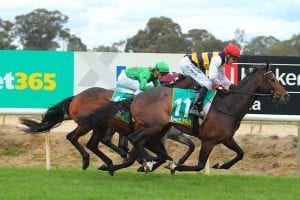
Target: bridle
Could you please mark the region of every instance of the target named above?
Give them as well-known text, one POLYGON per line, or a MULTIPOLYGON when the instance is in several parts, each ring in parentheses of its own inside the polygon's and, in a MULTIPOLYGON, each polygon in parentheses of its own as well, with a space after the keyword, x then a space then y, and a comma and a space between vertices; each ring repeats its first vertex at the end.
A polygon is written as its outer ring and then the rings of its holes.
MULTIPOLYGON (((261 93, 257 93, 245 92, 230 90, 232 91, 222 91, 225 93, 233 93, 237 94, 246 95, 262 97, 273 97, 272 100, 272 101, 276 103, 276 100, 278 100, 278 94, 276 94, 274 90, 269 93, 264 93, 266 94, 261 93)), ((226 112, 221 109, 219 109, 216 105, 212 104, 212 105, 217 111, 229 116, 239 121, 242 120, 243 117, 238 116, 233 113, 229 112, 226 112)), ((263 75, 266 80, 272 85, 273 82, 275 82, 275 77, 272 71, 269 71, 263 74, 263 75), (269 74, 273 75, 271 76, 273 77, 268 77, 269 74)))
MULTIPOLYGON (((275 90, 271 91, 271 93, 258 93, 244 92, 231 90, 229 91, 224 91, 224 93, 234 93, 238 94, 254 96, 263 97, 268 97, 270 96, 274 98, 272 99, 276 99, 277 98, 277 94, 276 94, 275 90)), ((275 78, 275 76, 272 71, 269 71, 263 74, 263 75, 266 80, 272 85, 273 82, 275 82, 274 76, 275 78), (269 74, 272 74, 272 78, 268 77, 269 74)))

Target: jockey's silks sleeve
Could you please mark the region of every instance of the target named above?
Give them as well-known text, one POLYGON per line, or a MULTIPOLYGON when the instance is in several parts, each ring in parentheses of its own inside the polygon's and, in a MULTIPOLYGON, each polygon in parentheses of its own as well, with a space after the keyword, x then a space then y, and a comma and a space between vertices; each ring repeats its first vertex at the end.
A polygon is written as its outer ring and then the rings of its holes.
POLYGON ((147 83, 151 76, 151 72, 148 70, 144 70, 146 71, 141 72, 139 77, 139 81, 140 85, 139 84, 139 89, 143 91, 150 89, 149 85, 148 87, 147 84, 147 83))

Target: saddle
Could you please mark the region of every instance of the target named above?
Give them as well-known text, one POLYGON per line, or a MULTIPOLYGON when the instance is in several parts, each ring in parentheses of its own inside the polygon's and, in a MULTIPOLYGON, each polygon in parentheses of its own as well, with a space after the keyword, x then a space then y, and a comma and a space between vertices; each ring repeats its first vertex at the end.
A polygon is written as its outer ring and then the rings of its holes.
POLYGON ((159 80, 161 84, 168 85, 168 84, 172 84, 179 80, 183 78, 183 74, 175 72, 171 72, 173 73, 170 73, 164 76, 161 76, 159 80))

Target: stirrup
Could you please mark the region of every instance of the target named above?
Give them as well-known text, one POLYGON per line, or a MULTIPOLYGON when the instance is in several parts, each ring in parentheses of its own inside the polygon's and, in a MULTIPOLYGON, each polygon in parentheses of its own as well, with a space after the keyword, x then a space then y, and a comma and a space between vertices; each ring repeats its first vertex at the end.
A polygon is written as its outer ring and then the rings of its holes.
POLYGON ((193 107, 191 107, 189 111, 189 114, 194 115, 199 117, 200 115, 200 114, 197 108, 193 107))
POLYGON ((203 110, 202 109, 199 113, 199 110, 197 108, 193 107, 191 107, 190 111, 189 109, 189 114, 196 116, 199 118, 201 118, 203 120, 205 116, 205 114, 203 110))

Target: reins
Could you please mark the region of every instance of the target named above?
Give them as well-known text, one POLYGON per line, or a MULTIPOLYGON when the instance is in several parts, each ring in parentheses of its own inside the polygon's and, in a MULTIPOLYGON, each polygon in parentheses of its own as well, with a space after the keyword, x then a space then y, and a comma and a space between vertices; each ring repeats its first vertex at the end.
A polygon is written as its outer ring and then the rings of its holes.
POLYGON ((246 92, 234 91, 230 90, 232 91, 223 91, 223 93, 232 93, 244 95, 257 96, 262 97, 266 97, 274 95, 272 94, 268 94, 254 93, 246 92))

